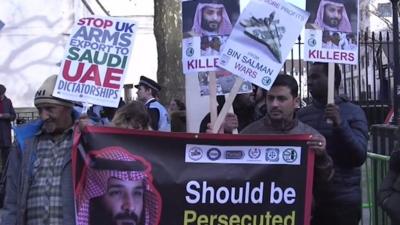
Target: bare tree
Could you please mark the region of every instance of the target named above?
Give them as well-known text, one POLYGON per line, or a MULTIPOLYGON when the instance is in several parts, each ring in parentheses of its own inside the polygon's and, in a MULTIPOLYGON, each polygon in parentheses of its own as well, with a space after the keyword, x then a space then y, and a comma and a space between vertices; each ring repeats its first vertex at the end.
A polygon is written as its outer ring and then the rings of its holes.
POLYGON ((181 49, 181 44, 182 36, 180 11, 181 13, 181 1, 171 0, 154 0, 154 32, 157 44, 158 58, 158 66, 157 77, 164 90, 161 96, 161 101, 165 103, 171 99, 177 97, 182 98, 184 95, 184 76, 182 72, 181 49))

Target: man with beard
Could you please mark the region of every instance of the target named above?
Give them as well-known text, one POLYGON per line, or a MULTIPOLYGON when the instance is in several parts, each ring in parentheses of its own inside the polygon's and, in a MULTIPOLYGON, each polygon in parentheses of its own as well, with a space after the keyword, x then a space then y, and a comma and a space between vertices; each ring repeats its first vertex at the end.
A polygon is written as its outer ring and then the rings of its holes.
POLYGON ((223 4, 211 3, 198 3, 195 14, 192 29, 189 36, 206 36, 225 35, 229 35, 232 30, 232 25, 230 21, 229 17, 223 4))
POLYGON ((343 0, 321 0, 318 9, 316 17, 314 24, 318 26, 321 30, 334 31, 351 33, 352 31, 351 25, 347 14, 343 0))
POLYGON ((297 82, 292 76, 280 74, 282 75, 278 75, 271 88, 266 95, 266 107, 267 109, 264 117, 250 124, 241 131, 240 134, 255 134, 259 135, 274 134, 286 135, 299 134, 308 134, 312 135, 311 141, 306 142, 310 149, 314 150, 316 156, 314 165, 315 171, 314 187, 325 183, 330 180, 334 173, 332 166, 332 160, 326 151, 326 142, 324 137, 316 130, 298 120, 295 116, 295 110, 299 107, 300 99, 298 95, 298 87, 297 82))
POLYGON ((134 155, 123 148, 116 146, 111 146, 103 149, 89 152, 88 155, 91 161, 89 167, 85 171, 82 177, 77 190, 78 195, 77 204, 78 225, 158 225, 161 213, 161 196, 152 184, 151 166, 149 162, 142 158, 134 155))
POLYGON ((9 161, 6 173, 6 190, 4 202, 3 214, 1 224, 14 225, 36 224, 51 225, 71 225, 75 224, 75 218, 73 197, 71 159, 72 136, 74 119, 78 117, 73 115, 73 105, 71 102, 52 96, 53 90, 58 76, 54 75, 46 79, 35 95, 34 103, 39 113, 40 119, 15 129, 17 143, 15 148, 10 152, 9 161))

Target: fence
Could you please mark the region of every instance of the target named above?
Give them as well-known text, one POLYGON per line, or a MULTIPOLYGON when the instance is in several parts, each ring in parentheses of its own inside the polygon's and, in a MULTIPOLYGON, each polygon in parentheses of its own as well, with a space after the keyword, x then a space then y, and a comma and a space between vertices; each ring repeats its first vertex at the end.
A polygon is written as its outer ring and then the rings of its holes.
MULTIPOLYGON (((390 220, 386 214, 382 210, 378 205, 377 200, 378 189, 384 178, 387 173, 388 169, 389 156, 382 155, 373 153, 368 153, 367 162, 366 160, 364 171, 365 171, 366 185, 363 186, 366 187, 366 193, 362 196, 366 197, 364 200, 363 208, 367 210, 369 217, 363 216, 363 224, 378 225, 390 225, 390 220)), ((364 214, 367 211, 363 210, 364 214)))
POLYGON ((15 108, 16 114, 16 118, 17 118, 15 122, 16 125, 22 124, 34 119, 38 118, 38 113, 36 109, 37 108, 29 107, 25 107, 21 108, 15 108))

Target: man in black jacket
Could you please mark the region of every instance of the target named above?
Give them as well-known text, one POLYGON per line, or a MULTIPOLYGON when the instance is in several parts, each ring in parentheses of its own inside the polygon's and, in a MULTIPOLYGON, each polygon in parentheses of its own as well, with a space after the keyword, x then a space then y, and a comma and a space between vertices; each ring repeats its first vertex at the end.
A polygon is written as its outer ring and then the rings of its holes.
POLYGON ((328 153, 333 159, 335 172, 334 176, 328 183, 314 187, 315 210, 311 225, 358 225, 361 215, 361 189, 360 184, 361 174, 360 167, 364 162, 366 158, 368 133, 368 124, 363 110, 358 106, 351 103, 347 100, 338 96, 338 89, 340 84, 341 76, 339 67, 335 65, 335 104, 327 104, 328 74, 328 63, 314 63, 311 67, 307 80, 308 88, 313 98, 312 104, 299 110, 297 114, 298 118, 318 131, 326 138, 327 144, 326 148, 328 153), (333 123, 327 123, 328 118, 333 123))
POLYGON ((396 224, 400 224, 400 206, 399 208, 400 200, 400 146, 398 145, 395 151, 392 152, 389 163, 389 169, 388 173, 385 177, 379 189, 378 198, 379 203, 384 211, 386 212, 391 219, 391 224, 395 225, 396 224))

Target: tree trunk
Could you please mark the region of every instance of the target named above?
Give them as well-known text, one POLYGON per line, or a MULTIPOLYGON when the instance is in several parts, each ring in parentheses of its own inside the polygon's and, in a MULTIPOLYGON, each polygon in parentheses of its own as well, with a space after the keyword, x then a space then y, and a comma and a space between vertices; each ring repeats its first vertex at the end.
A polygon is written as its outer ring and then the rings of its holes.
POLYGON ((160 96, 161 100, 164 104, 168 103, 173 98, 184 100, 184 76, 182 72, 181 51, 181 42, 182 38, 181 23, 181 18, 180 14, 181 10, 181 1, 173 0, 154 0, 154 32, 157 44, 158 58, 158 64, 157 79, 163 90, 160 96))

